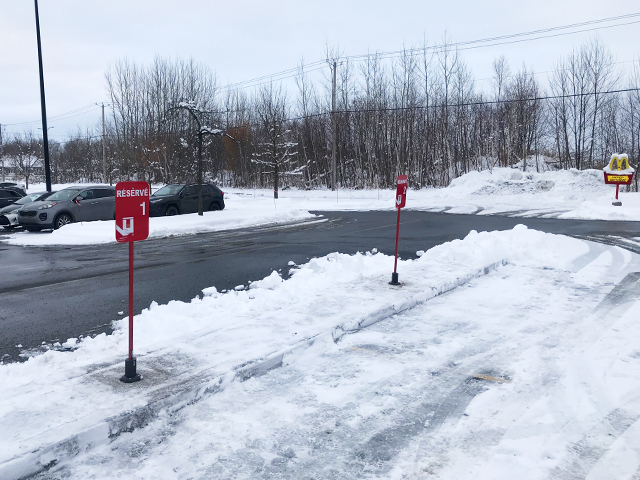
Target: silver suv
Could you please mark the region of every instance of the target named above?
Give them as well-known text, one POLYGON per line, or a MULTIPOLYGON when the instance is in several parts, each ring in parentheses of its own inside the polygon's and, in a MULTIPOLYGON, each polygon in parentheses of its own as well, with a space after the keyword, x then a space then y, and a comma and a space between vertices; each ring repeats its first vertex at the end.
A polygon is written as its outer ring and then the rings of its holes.
POLYGON ((24 206, 18 213, 18 223, 29 231, 38 231, 44 229, 57 229, 69 223, 81 221, 110 220, 115 218, 115 188, 107 186, 92 186, 88 187, 74 186, 59 191, 43 201, 38 201, 24 206))

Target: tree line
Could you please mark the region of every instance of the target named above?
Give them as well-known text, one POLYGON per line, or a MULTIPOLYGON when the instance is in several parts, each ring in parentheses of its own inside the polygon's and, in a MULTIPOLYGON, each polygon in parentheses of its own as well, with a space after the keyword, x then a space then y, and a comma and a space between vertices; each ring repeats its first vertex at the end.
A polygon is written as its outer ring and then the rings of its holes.
MULTIPOLYGON (((149 66, 122 59, 104 75, 110 103, 105 126, 106 175, 103 179, 102 127, 74 134, 65 143, 51 143, 52 181, 62 183, 80 180, 111 183, 128 179, 146 180, 153 183, 192 181, 196 178, 198 133, 202 134, 202 158, 205 178, 226 186, 319 188, 331 185, 332 143, 335 135, 337 154, 337 184, 343 188, 392 188, 398 174, 407 174, 410 187, 445 186, 453 179, 468 172, 518 164, 526 168, 539 168, 538 158, 558 169, 602 168, 612 153, 626 151, 633 166, 640 160, 640 60, 626 70, 616 63, 610 51, 602 42, 594 38, 557 61, 545 88, 532 70, 524 65, 514 70, 503 56, 494 60, 490 89, 480 89, 461 53, 447 43, 406 50, 390 59, 376 52, 358 60, 327 51, 327 60, 337 65, 336 107, 333 113, 331 75, 315 81, 301 64, 298 69, 293 93, 279 83, 265 83, 251 91, 220 87, 213 70, 192 60, 172 61, 157 57, 149 66)), ((12 162, 15 173, 30 180, 41 173, 41 141, 28 133, 8 140, 3 147, 2 156, 12 162)))

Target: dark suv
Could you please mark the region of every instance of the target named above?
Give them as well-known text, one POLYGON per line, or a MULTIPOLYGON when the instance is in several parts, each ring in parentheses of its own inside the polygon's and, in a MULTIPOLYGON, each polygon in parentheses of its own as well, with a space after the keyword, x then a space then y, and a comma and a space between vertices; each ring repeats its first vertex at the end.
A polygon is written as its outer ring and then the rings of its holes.
MULTIPOLYGON (((150 200, 150 216, 168 216, 181 214, 194 213, 198 212, 198 184, 170 184, 161 188, 151 195, 150 200)), ((224 199, 224 193, 216 186, 210 183, 202 184, 203 210, 206 211, 221 210, 225 208, 224 199)))
POLYGON ((0 190, 0 208, 3 208, 7 206, 12 204, 26 195, 22 190, 17 188, 11 187, 2 187, 0 190))

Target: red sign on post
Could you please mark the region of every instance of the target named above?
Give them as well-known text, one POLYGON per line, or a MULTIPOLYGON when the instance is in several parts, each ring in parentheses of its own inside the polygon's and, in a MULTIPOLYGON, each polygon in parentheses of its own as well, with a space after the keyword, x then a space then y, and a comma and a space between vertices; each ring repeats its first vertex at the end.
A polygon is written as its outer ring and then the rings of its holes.
POLYGON ((391 285, 400 285, 398 279, 397 266, 398 246, 399 236, 400 216, 401 208, 405 207, 406 203, 407 183, 407 175, 399 175, 397 181, 397 186, 395 202, 398 213, 397 220, 395 254, 394 271, 392 275, 391 285))
POLYGON ((400 175, 397 180, 396 203, 396 208, 404 208, 406 203, 407 181, 407 175, 400 175))
POLYGON ((126 383, 136 382, 143 378, 136 373, 136 360, 133 354, 133 274, 134 242, 147 239, 149 231, 149 184, 145 182, 119 182, 116 186, 116 198, 115 207, 116 211, 115 234, 117 242, 124 243, 129 243, 129 348, 128 357, 125 361, 125 374, 120 380, 126 383))
POLYGON ((119 182, 116 186, 116 202, 115 206, 116 216, 115 234, 117 242, 123 243, 144 240, 148 237, 149 229, 149 184, 146 182, 119 182))

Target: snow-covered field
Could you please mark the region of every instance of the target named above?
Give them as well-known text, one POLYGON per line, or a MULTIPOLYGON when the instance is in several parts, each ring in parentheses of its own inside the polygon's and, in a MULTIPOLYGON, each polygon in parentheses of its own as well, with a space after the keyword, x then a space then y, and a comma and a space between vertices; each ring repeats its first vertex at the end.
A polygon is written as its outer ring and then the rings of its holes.
MULTIPOLYGON (((503 215, 529 217, 617 220, 640 220, 640 193, 621 192, 622 207, 613 206, 612 201, 615 197, 615 186, 605 184, 600 170, 568 170, 537 173, 507 168, 497 168, 492 171, 472 172, 455 179, 448 188, 413 190, 408 191, 407 208, 455 214, 503 215)), ((390 210, 394 208, 394 190, 360 190, 344 189, 333 192, 329 190, 304 190, 288 189, 280 192, 280 198, 274 202, 272 190, 224 188, 226 207, 223 212, 208 212, 202 217, 193 214, 170 218, 150 218, 150 238, 198 233, 301 220, 312 218, 311 211, 390 210)), ((57 231, 36 233, 18 232, 5 236, 3 241, 19 245, 92 244, 115 242, 115 228, 113 220, 69 225, 57 231)), ((34 185, 29 190, 33 192, 43 190, 43 185, 34 185)), ((58 190, 66 185, 55 185, 58 190)))
MULTIPOLYGON (((408 190, 406 208, 456 214, 505 215, 513 216, 576 219, 620 220, 640 220, 640 193, 625 192, 626 187, 621 187, 620 199, 624 205, 617 207, 612 205, 615 195, 615 185, 605 185, 602 170, 567 170, 538 173, 508 168, 496 168, 491 171, 471 172, 453 180, 447 188, 427 188, 419 190, 408 190)), ((291 200, 296 207, 311 210, 377 210, 394 209, 395 190, 356 190, 348 189, 335 192, 324 190, 309 191, 292 189, 281 192, 283 200, 291 200)), ((252 198, 254 192, 229 188, 230 193, 252 198)), ((271 191, 256 190, 255 197, 269 199, 272 195, 271 191)))
POLYGON ((154 304, 135 318, 135 346, 142 383, 120 384, 127 339, 126 319, 116 322, 114 335, 71 340, 23 363, 0 366, 0 425, 0 478, 15 478, 35 467, 51 466, 38 479, 135 478, 333 478, 462 479, 631 478, 640 472, 640 357, 638 313, 640 306, 639 257, 621 249, 517 227, 511 231, 479 233, 431 249, 415 260, 399 261, 401 288, 388 286, 393 258, 374 252, 352 256, 335 253, 292 268, 292 276, 284 282, 275 271, 265 279, 223 294, 212 288, 189 303, 154 304), (154 402, 165 405, 159 409, 145 408, 154 402), (256 365, 268 365, 259 377, 256 365), (433 295, 460 284, 440 297, 433 295))

